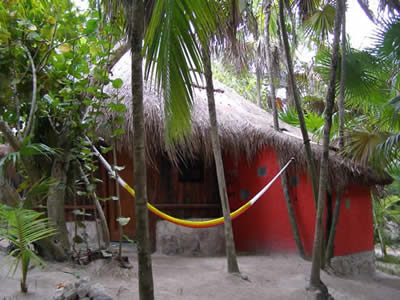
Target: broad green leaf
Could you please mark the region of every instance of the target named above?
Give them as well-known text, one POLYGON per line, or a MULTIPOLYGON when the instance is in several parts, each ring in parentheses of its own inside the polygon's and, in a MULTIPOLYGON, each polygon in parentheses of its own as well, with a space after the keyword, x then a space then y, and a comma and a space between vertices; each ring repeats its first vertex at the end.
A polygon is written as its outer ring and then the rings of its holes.
POLYGON ((119 103, 108 103, 107 106, 113 111, 119 113, 124 113, 126 112, 126 108, 125 104, 119 103))
POLYGON ((47 22, 53 25, 56 23, 56 18, 52 17, 54 16, 50 16, 47 18, 47 22))
POLYGON ((117 89, 122 87, 123 83, 122 79, 118 78, 113 80, 112 81, 112 86, 117 89))
POLYGON ((98 25, 98 21, 95 19, 91 19, 86 23, 86 27, 84 31, 85 34, 90 34, 94 32, 95 31, 96 31, 98 25))
POLYGON ((61 52, 65 54, 66 53, 70 52, 72 48, 71 47, 69 44, 65 43, 65 44, 60 45, 57 49, 61 52))

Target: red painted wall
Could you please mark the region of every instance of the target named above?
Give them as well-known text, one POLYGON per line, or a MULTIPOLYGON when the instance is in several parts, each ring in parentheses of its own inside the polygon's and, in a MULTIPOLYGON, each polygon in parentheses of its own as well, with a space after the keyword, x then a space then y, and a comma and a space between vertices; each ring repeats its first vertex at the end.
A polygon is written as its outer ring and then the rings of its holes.
MULTIPOLYGON (((286 208, 281 187, 277 180, 266 193, 258 200, 256 204, 245 213, 233 222, 234 235, 236 244, 238 251, 263 251, 268 250, 291 251, 295 251, 295 244, 291 234, 290 223, 286 212, 286 208)), ((235 209, 244 204, 248 200, 240 200, 240 190, 248 190, 250 199, 264 187, 275 175, 279 169, 275 153, 267 150, 262 152, 249 163, 245 160, 241 160, 236 166, 232 161, 226 163, 228 190, 230 194, 230 201, 231 209, 235 209), (267 177, 259 177, 257 174, 259 166, 266 167, 267 171, 267 177), (236 173, 235 182, 230 184, 230 173, 236 173)))
POLYGON ((341 209, 339 217, 338 226, 335 238, 335 244, 334 255, 337 256, 347 255, 352 253, 370 250, 373 250, 374 246, 373 241, 373 227, 372 202, 369 188, 365 186, 355 185, 349 185, 344 191, 341 204, 341 209))
MULTIPOLYGON (((255 251, 261 252, 268 251, 293 252, 297 251, 290 225, 280 180, 277 180, 265 194, 258 200, 256 204, 243 215, 232 222, 237 250, 242 252, 255 251)), ((364 186, 351 185, 345 188, 335 241, 335 256, 370 250, 373 248, 373 232, 371 202, 369 188, 364 186), (346 208, 346 199, 350 199, 350 208, 346 208)), ((235 210, 248 201, 241 198, 241 191, 248 190, 249 200, 257 193, 276 175, 279 170, 276 154, 271 148, 266 148, 249 162, 245 159, 239 160, 226 157, 225 162, 225 170, 231 210, 235 210), (258 167, 266 167, 267 171, 266 176, 258 176, 258 167)), ((305 173, 299 174, 294 174, 292 170, 288 176, 297 175, 297 184, 291 184, 290 191, 300 234, 306 254, 311 255, 314 235, 315 217, 315 210, 311 183, 305 173)), ((335 194, 332 198, 334 204, 335 194)), ((289 178, 289 183, 293 180, 289 178)))

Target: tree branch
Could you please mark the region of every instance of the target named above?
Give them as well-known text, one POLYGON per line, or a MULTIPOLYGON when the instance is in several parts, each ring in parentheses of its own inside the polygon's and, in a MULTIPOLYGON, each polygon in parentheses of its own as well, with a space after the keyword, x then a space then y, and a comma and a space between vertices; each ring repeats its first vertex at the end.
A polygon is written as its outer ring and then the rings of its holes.
POLYGON ((15 151, 19 151, 22 146, 22 144, 20 140, 14 135, 11 129, 8 125, 3 119, 4 118, 0 117, 0 130, 3 134, 5 137, 7 141, 15 151))
POLYGON ((34 121, 34 117, 36 110, 37 103, 36 99, 37 87, 37 81, 36 70, 34 62, 30 52, 27 47, 26 48, 23 44, 23 48, 27 54, 28 57, 31 65, 33 79, 32 77, 32 95, 31 108, 29 116, 27 125, 25 130, 24 139, 29 135, 31 134, 33 121, 34 121))
POLYGON ((130 44, 129 43, 125 43, 120 46, 114 51, 114 55, 110 61, 107 65, 107 70, 110 72, 115 65, 130 48, 130 44))

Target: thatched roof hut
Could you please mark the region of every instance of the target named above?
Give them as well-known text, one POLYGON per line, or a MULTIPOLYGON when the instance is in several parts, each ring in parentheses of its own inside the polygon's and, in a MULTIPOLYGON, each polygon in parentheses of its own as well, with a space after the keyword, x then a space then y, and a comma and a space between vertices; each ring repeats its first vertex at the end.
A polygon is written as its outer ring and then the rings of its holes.
MULTIPOLYGON (((297 168, 306 169, 306 164, 301 133, 299 129, 280 121, 282 132, 278 132, 273 129, 272 115, 239 95, 232 89, 220 83, 215 81, 215 96, 220 139, 223 151, 235 157, 245 157, 249 159, 262 148, 271 147, 286 159, 295 156, 297 168)), ((204 89, 197 89, 192 111, 192 132, 183 138, 179 145, 173 147, 165 143, 164 134, 163 101, 159 95, 146 84, 144 91, 146 140, 146 150, 147 156, 150 160, 160 153, 166 153, 172 162, 177 162, 179 157, 189 158, 202 158, 207 162, 212 162, 212 151, 208 110, 206 93, 204 89)), ((375 174, 368 169, 343 158, 337 152, 330 150, 329 170, 331 182, 340 183, 360 183, 368 185, 381 184, 387 184, 391 182, 391 178, 387 175, 375 174)), ((132 125, 133 117, 131 99, 130 53, 126 53, 112 70, 113 77, 123 79, 123 86, 118 92, 118 96, 124 96, 124 102, 127 108, 125 126, 125 133, 120 140, 120 146, 132 152, 132 125)), ((314 158, 318 165, 322 155, 322 146, 313 142, 312 149, 314 158)), ((116 93, 109 88, 108 93, 116 93)))

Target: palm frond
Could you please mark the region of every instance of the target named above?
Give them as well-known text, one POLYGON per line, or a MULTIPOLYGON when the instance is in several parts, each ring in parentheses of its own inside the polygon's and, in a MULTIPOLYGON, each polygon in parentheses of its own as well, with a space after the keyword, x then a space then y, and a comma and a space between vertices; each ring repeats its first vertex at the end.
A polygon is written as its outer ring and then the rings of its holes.
POLYGON ((388 135, 387 133, 383 133, 373 129, 363 128, 365 129, 360 129, 348 131, 345 136, 346 143, 342 150, 342 154, 346 157, 348 157, 361 164, 362 165, 367 166, 369 163, 374 162, 376 167, 381 167, 387 165, 387 160, 382 157, 379 153, 379 145, 385 142, 388 135))
POLYGON ((289 108, 285 111, 280 111, 279 114, 279 118, 284 122, 293 126, 299 127, 299 120, 298 115, 295 108, 289 108))
POLYGON ((390 14, 394 15, 397 14, 395 13, 400 14, 400 4, 398 0, 380 0, 378 8, 382 14, 383 13, 386 11, 390 14))
POLYGON ((300 17, 303 21, 308 19, 319 7, 321 3, 321 1, 317 0, 295 0, 297 1, 293 1, 293 6, 297 6, 299 14, 300 17))
MULTIPOLYGON (((390 69, 387 71, 391 71, 394 73, 392 75, 395 81, 398 81, 400 76, 400 36, 400 17, 396 17, 384 22, 383 21, 383 26, 379 28, 374 36, 374 42, 375 46, 372 50, 374 54, 378 57, 381 62, 388 64, 390 69)), ((399 84, 397 84, 397 88, 399 88, 399 84)))
POLYGON ((0 203, 0 237, 4 238, 11 242, 16 248, 9 254, 7 262, 10 258, 14 258, 9 268, 9 273, 14 274, 21 263, 22 265, 22 272, 27 272, 30 259, 36 266, 42 266, 44 262, 28 247, 33 243, 56 234, 56 229, 49 227, 49 223, 47 218, 42 218, 43 213, 20 208, 10 208, 0 203))
POLYGON ((400 131, 389 135, 386 135, 386 139, 378 146, 378 149, 382 151, 385 157, 392 159, 394 158, 398 158, 399 154, 400 146, 400 131))
MULTIPOLYGON (((384 77, 385 75, 382 69, 382 65, 376 57, 367 51, 362 51, 352 48, 348 45, 346 51, 345 66, 346 70, 345 79, 345 89, 346 105, 350 108, 361 109, 366 112, 382 107, 386 103, 388 95, 387 86, 384 77)), ((323 47, 317 53, 315 70, 321 77, 325 81, 329 80, 328 79, 331 53, 331 49, 327 47, 323 47)), ((339 91, 340 77, 340 65, 336 78, 337 91, 339 91)))
POLYGON ((397 96, 389 101, 388 103, 393 109, 391 118, 392 124, 393 125, 395 125, 400 122, 400 96, 397 96))
POLYGON ((214 7, 211 2, 199 0, 195 1, 183 0, 176 1, 168 0, 161 0, 156 2, 153 14, 145 36, 144 51, 146 56, 145 79, 155 79, 157 89, 163 93, 165 109, 167 136, 173 140, 183 136, 190 128, 190 114, 193 98, 193 84, 199 81, 198 73, 202 72, 201 53, 197 41, 199 40, 203 43, 207 43, 210 33, 216 28, 216 21, 214 7))
POLYGON ((374 14, 371 9, 369 5, 369 1, 367 0, 357 0, 360 6, 369 19, 373 22, 375 22, 375 18, 374 14))
POLYGON ((305 21, 303 26, 305 30, 306 36, 312 37, 316 37, 321 42, 325 41, 328 37, 333 31, 334 20, 335 14, 335 8, 332 4, 327 4, 321 8, 315 9, 312 15, 305 21))

